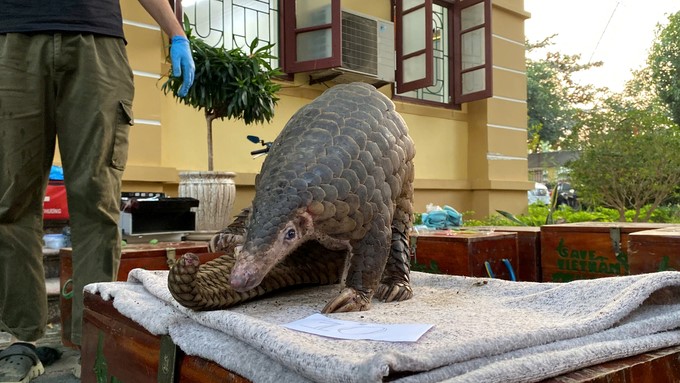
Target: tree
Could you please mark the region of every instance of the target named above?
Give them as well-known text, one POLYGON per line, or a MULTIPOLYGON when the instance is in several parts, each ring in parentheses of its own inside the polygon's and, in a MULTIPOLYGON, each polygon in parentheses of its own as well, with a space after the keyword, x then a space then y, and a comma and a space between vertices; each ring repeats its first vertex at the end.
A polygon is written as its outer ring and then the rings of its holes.
POLYGON ((659 97, 668 107, 675 123, 680 125, 680 11, 669 16, 669 23, 664 27, 658 25, 656 38, 651 48, 647 61, 648 65, 651 69, 651 77, 653 78, 659 97))
MULTIPOLYGON (((628 208, 636 211, 632 221, 648 221, 653 211, 669 196, 680 181, 680 156, 676 155, 680 144, 680 130, 664 111, 654 105, 652 100, 645 106, 640 104, 641 98, 625 92, 618 95, 613 95, 585 115, 582 122, 583 146, 580 157, 570 164, 572 182, 578 186, 582 199, 594 205, 601 205, 615 209, 619 212, 620 221, 626 221, 625 213, 628 208), (642 207, 649 205, 644 216, 641 216, 642 207)), ((628 90, 633 92, 636 88, 632 83, 628 90)))
MULTIPOLYGON (((580 105, 588 104, 594 101, 598 90, 591 85, 579 85, 572 79, 572 75, 578 72, 603 65, 601 62, 583 64, 579 63, 581 55, 567 55, 555 52, 547 52, 544 58, 537 60, 527 59, 527 89, 529 152, 538 152, 543 144, 547 142, 552 149, 560 149, 565 138, 575 125, 580 105)), ((553 35, 538 43, 526 43, 529 52, 548 48, 552 43, 553 35)))
POLYGON ((208 157, 208 170, 213 172, 213 120, 218 119, 241 119, 245 124, 269 122, 273 118, 276 104, 279 99, 277 93, 282 86, 274 82, 274 78, 282 73, 276 68, 272 68, 268 60, 274 57, 269 53, 274 44, 258 47, 259 41, 256 37, 248 46, 248 53, 239 47, 229 50, 219 47, 212 47, 192 34, 187 16, 185 14, 184 27, 191 47, 196 69, 194 82, 187 95, 181 98, 178 93, 183 80, 169 75, 166 81, 161 87, 165 94, 170 93, 179 101, 196 109, 204 111, 207 129, 208 157))

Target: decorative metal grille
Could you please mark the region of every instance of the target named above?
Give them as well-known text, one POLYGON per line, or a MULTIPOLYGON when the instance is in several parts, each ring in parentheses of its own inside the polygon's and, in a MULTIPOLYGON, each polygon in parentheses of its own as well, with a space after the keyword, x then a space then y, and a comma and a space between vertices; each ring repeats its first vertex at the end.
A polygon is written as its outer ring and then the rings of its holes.
MULTIPOLYGON (((273 55, 278 56, 279 30, 279 19, 278 0, 182 0, 182 9, 189 19, 193 33, 207 43, 213 46, 221 46, 228 50, 237 47, 246 47, 257 37, 259 41, 259 47, 272 43, 276 44, 272 51, 273 55)), ((270 60, 272 67, 279 67, 279 58, 270 60)))

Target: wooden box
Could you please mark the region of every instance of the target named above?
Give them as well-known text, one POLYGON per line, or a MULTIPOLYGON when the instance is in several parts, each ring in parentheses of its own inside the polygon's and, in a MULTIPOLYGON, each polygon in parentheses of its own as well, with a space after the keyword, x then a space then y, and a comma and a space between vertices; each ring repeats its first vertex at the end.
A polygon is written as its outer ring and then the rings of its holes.
POLYGON ((542 282, 566 282, 574 280, 616 276, 629 274, 628 249, 628 243, 629 235, 635 232, 672 226, 668 224, 616 222, 612 223, 598 222, 582 222, 578 223, 546 225, 541 227, 541 256, 542 282))
MULTIPOLYGON (((217 257, 219 253, 208 253, 208 247, 207 242, 187 242, 160 242, 156 244, 129 244, 122 248, 120 265, 117 277, 117 281, 126 281, 131 270, 135 268, 142 268, 150 270, 168 270, 168 259, 177 257, 188 252, 198 253, 201 264, 217 257)), ((70 340, 71 336, 71 300, 65 298, 63 293, 69 293, 73 287, 70 281, 72 274, 72 248, 62 248, 59 253, 60 257, 60 288, 62 292, 60 296, 60 321, 62 328, 62 341, 64 345, 74 347, 70 340)))
POLYGON ((412 251, 412 268, 416 271, 439 272, 443 274, 483 277, 489 277, 486 265, 487 261, 493 275, 498 278, 511 280, 513 275, 517 278, 516 270, 518 269, 517 234, 513 233, 462 231, 438 231, 413 237, 414 247, 412 251), (507 259, 511 265, 510 269, 502 260, 507 259))
POLYGON ((565 374, 554 378, 546 379, 541 383, 647 383, 680 382, 680 346, 675 346, 604 363, 565 374))
POLYGON ((680 226, 675 226, 658 229, 641 231, 629 234, 629 244, 628 259, 631 274, 639 274, 659 271, 676 270, 680 270, 680 226))
POLYGON ((170 362, 172 353, 167 351, 167 343, 162 347, 162 338, 151 334, 141 326, 119 313, 113 306, 113 301, 103 301, 99 295, 84 293, 83 329, 81 351, 81 382, 86 383, 107 382, 112 381, 141 383, 170 382, 180 383, 189 382, 215 383, 219 382, 238 383, 247 383, 246 379, 225 369, 213 362, 199 357, 185 355, 176 347, 175 363, 170 362), (165 355, 161 358, 161 347, 165 355), (159 366, 161 366, 161 375, 159 375, 159 366), (164 363, 160 364, 161 359, 164 363))
MULTIPOLYGON (((184 383, 194 382, 211 383, 223 382, 232 383, 248 383, 247 379, 211 361, 195 356, 186 355, 176 347, 175 363, 166 357, 167 345, 160 336, 153 335, 136 323, 119 313, 113 306, 113 301, 103 301, 99 295, 85 293, 84 304, 83 342, 81 352, 81 382, 88 383, 116 381, 142 383, 167 382, 184 383), (165 356, 160 357, 162 348, 165 356)), ((640 383, 673 382, 680 381, 680 345, 608 362, 585 368, 541 381, 545 383, 640 383)))
MULTIPOLYGON (((518 267, 517 274, 518 281, 525 281, 538 282, 542 281, 541 276, 541 268, 540 235, 541 231, 540 227, 532 226, 492 226, 493 232, 508 232, 517 234, 518 267)), ((473 230, 478 230, 481 228, 473 227, 469 228, 473 230)))

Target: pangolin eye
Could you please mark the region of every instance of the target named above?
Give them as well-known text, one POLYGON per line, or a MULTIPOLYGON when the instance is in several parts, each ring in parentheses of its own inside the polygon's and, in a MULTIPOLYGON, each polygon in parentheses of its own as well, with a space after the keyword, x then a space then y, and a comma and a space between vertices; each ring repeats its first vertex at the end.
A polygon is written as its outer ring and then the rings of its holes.
POLYGON ((285 239, 290 240, 295 239, 296 235, 296 233, 295 229, 288 229, 285 234, 285 239))

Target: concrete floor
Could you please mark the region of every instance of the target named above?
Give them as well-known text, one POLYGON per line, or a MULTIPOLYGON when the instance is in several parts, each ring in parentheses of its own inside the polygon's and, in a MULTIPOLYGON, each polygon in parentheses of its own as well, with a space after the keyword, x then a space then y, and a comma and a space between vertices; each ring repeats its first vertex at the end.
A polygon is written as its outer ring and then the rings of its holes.
MULTIPOLYGON (((36 343, 38 347, 42 346, 54 348, 62 352, 61 358, 49 366, 45 366, 45 373, 31 381, 31 383, 77 383, 82 380, 73 376, 73 369, 77 366, 80 355, 79 351, 63 346, 61 342, 61 329, 59 324, 49 324, 45 336, 36 343)), ((0 332, 0 349, 6 348, 9 344, 10 336, 6 333, 0 332)))

